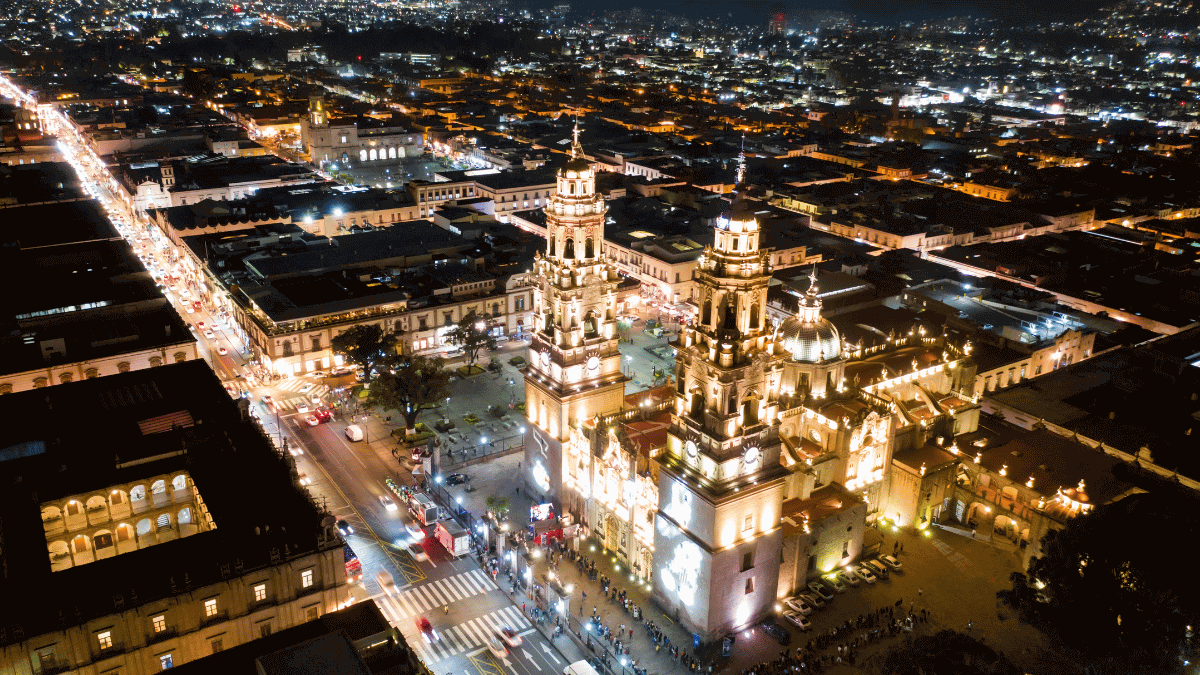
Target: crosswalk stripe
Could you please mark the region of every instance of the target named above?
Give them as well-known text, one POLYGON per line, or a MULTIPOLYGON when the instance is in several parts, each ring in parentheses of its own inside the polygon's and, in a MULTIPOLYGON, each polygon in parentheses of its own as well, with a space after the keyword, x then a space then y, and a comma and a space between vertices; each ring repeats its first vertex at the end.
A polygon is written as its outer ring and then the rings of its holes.
POLYGON ((449 627, 443 633, 443 639, 448 641, 455 647, 451 653, 456 653, 470 648, 469 643, 460 635, 456 627, 449 627))
POLYGON ((404 597, 409 594, 406 592, 398 595, 397 598, 397 603, 401 609, 401 614, 404 616, 410 616, 417 613, 407 601, 404 597))
POLYGON ((424 601, 425 607, 427 609, 433 606, 439 602, 436 597, 428 591, 428 586, 416 586, 414 589, 424 601))
POLYGON ((473 619, 462 625, 474 636, 476 642, 479 644, 486 644, 488 631, 484 628, 477 625, 476 623, 479 619, 473 619))
POLYGON ((467 592, 460 586, 458 584, 454 578, 445 579, 445 586, 449 592, 456 596, 459 599, 465 599, 475 594, 467 592))
POLYGON ((454 577, 450 577, 445 580, 449 590, 461 599, 469 597, 476 594, 463 586, 459 580, 454 577))
POLYGON ((448 597, 440 588, 437 584, 437 582, 434 582, 423 586, 423 590, 435 598, 436 604, 446 605, 453 601, 453 599, 448 597))
POLYGON ((473 574, 478 570, 473 570, 472 573, 461 575, 463 583, 468 585, 477 590, 475 592, 487 592, 487 588, 483 585, 482 581, 473 574))

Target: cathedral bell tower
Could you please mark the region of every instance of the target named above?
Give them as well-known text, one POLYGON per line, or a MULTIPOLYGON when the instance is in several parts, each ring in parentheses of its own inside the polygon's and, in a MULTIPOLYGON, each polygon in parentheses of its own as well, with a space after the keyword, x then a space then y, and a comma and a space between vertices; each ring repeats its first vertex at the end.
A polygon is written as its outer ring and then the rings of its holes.
POLYGON ((616 325, 616 289, 620 282, 616 268, 603 257, 606 204, 595 190, 595 174, 590 162, 584 157, 576 124, 570 160, 557 172, 557 192, 546 204, 547 248, 535 256, 534 326, 529 365, 525 368, 526 414, 530 422, 525 453, 526 481, 534 494, 560 503, 560 510, 584 514, 583 501, 588 498, 587 482, 575 477, 574 468, 567 470, 564 444, 569 443, 573 427, 596 416, 619 411, 623 405, 625 377, 622 372, 616 325))
MULTIPOLYGON (((769 256, 760 250, 761 231, 750 205, 739 193, 727 214, 717 221, 713 243, 700 257, 696 283, 701 311, 697 322, 681 331, 677 347, 675 406, 659 477, 659 505, 655 523, 654 594, 692 632, 711 638, 748 625, 774 609, 782 543, 780 519, 786 469, 781 466, 777 416, 784 350, 765 313, 770 272, 769 256)), ((738 176, 744 181, 744 159, 740 158, 738 176)))

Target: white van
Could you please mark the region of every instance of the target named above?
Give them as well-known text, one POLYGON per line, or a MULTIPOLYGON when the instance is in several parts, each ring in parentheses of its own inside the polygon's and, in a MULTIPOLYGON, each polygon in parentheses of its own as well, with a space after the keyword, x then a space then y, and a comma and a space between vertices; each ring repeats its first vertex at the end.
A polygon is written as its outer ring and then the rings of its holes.
POLYGON ((591 664, 586 659, 569 664, 563 671, 564 675, 599 675, 591 664))
POLYGON ((357 442, 363 440, 364 436, 362 429, 356 425, 347 425, 345 432, 346 436, 349 440, 357 442))

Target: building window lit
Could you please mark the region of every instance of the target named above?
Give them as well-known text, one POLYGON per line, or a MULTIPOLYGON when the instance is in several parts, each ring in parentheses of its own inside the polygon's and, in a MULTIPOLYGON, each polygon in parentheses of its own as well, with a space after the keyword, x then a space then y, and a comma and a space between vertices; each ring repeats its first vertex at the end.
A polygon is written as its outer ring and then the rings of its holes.
POLYGON ((313 574, 313 570, 304 570, 301 575, 302 588, 308 588, 314 585, 314 581, 313 574))
POLYGON ((204 605, 205 617, 211 617, 216 616, 218 612, 217 599, 213 598, 204 601, 204 605))
POLYGON ((256 602, 260 602, 266 599, 267 593, 265 584, 259 584, 253 587, 254 599, 256 602))
POLYGON ((152 622, 153 628, 155 633, 160 633, 166 630, 165 615, 160 615, 152 618, 152 622))
POLYGON ((111 631, 104 631, 97 635, 100 650, 105 650, 110 648, 113 646, 113 642, 111 634, 111 631))
POLYGON ((168 654, 160 655, 159 657, 161 670, 169 669, 173 667, 173 655, 169 653, 168 654))

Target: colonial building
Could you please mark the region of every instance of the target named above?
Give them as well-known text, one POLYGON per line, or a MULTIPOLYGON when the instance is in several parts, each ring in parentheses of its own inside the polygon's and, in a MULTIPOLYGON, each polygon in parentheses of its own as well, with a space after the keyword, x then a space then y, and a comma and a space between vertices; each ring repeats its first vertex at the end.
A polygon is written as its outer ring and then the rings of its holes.
POLYGON ((580 147, 577 126, 570 160, 557 172, 557 190, 546 205, 547 245, 544 254, 538 253, 534 265, 534 332, 530 348, 530 365, 525 369, 526 405, 531 442, 526 443, 526 479, 534 493, 561 503, 561 512, 583 514, 591 495, 587 479, 591 457, 581 465, 585 449, 571 445, 572 429, 587 420, 622 409, 626 376, 622 373, 616 326, 618 273, 603 255, 606 204, 595 188, 595 172, 580 147))
POLYGON ((411 157, 419 157, 424 151, 422 134, 414 133, 392 121, 382 121, 364 117, 330 120, 323 97, 318 95, 310 98, 309 118, 300 122, 300 135, 303 146, 313 164, 324 167, 330 163, 357 165, 384 164, 411 157))

